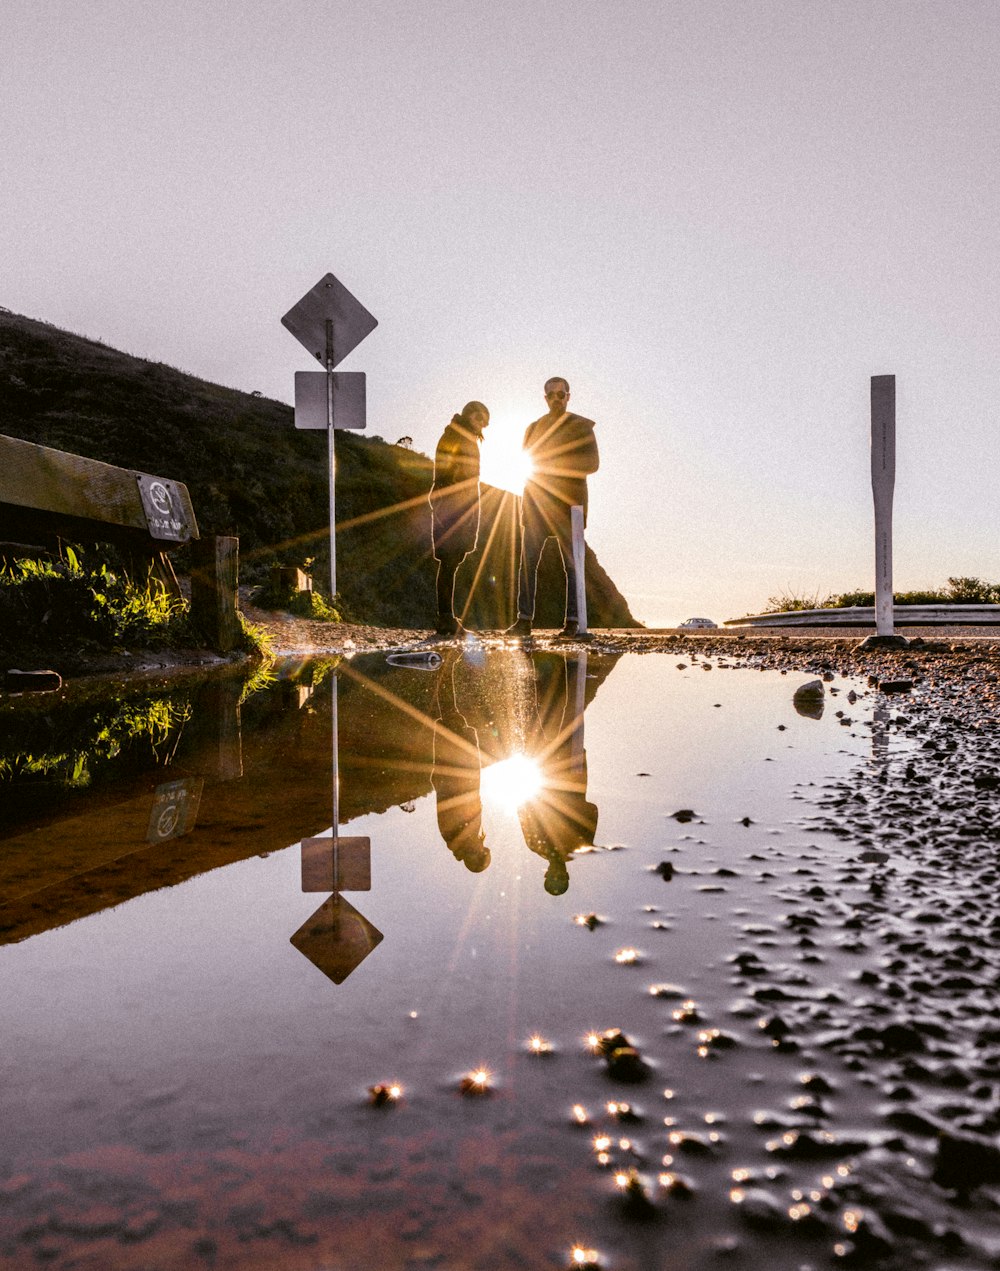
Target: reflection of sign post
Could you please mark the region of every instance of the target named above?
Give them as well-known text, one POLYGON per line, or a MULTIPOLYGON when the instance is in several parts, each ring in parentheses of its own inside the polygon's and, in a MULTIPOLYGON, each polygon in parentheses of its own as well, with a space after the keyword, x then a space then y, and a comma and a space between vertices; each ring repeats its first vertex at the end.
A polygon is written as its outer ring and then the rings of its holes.
POLYGON ((892 569, 892 510, 895 474, 895 377, 891 375, 871 376, 871 471, 875 521, 876 576, 875 599, 876 634, 880 636, 891 636, 894 632, 892 569))
POLYGON ((161 785, 156 789, 147 829, 146 842, 153 844, 180 837, 193 829, 196 822, 203 785, 201 778, 179 780, 161 785))
POLYGON ((320 386, 312 379, 316 372, 303 381, 303 397, 312 401, 318 388, 321 403, 325 393, 325 422, 305 422, 315 419, 315 405, 299 406, 299 376, 296 376, 296 427, 326 427, 328 432, 330 528, 330 563, 331 599, 336 593, 335 513, 335 466, 334 431, 336 427, 364 428, 364 376, 333 375, 334 368, 377 326, 377 321, 332 273, 328 273, 281 319, 282 323, 325 368, 320 386), (357 395, 360 387, 360 423, 357 395))
POLYGON ((331 683, 331 710, 333 819, 330 837, 305 838, 301 842, 302 892, 333 892, 291 938, 292 945, 337 984, 341 984, 382 939, 382 934, 340 894, 344 891, 367 891, 371 889, 370 837, 340 836, 339 829, 338 683, 335 674, 331 683))
POLYGON ((336 895, 330 897, 314 912, 291 938, 292 945, 337 985, 341 984, 382 940, 382 934, 347 901, 336 895))
POLYGON ((370 838, 335 836, 303 839, 301 843, 302 892, 371 891, 370 838))

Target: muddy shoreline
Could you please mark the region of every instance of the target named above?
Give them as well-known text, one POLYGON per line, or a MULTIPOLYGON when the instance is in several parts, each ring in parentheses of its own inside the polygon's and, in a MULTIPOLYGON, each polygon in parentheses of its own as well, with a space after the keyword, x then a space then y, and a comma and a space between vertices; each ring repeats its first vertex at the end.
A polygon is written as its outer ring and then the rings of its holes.
MULTIPOLYGON (((752 846, 726 868, 710 869, 699 844, 719 833, 699 820, 684 826, 705 839, 673 847, 678 879, 712 874, 704 883, 724 892, 732 870, 758 881, 769 897, 766 921, 743 921, 723 950, 732 995, 700 1002, 707 1017, 676 1015, 667 999, 664 1051, 708 1027, 711 1045, 733 1046, 742 1069, 766 1065, 760 1043, 792 1058, 798 1078, 753 1117, 760 1148, 752 1168, 733 1172, 729 1196, 746 1236, 717 1240, 715 1253, 752 1267, 762 1244, 772 1250, 774 1267, 843 1265, 976 1271, 1000 1266, 1000 855, 1000 637, 959 631, 911 632, 904 648, 864 651, 857 646, 868 632, 688 633, 637 630, 595 633, 590 650, 673 655, 663 670, 682 663, 714 675, 739 667, 787 674, 789 696, 806 681, 820 681, 811 698, 866 752, 845 777, 827 779, 800 794, 805 846, 752 846), (843 850, 830 852, 830 834, 843 850)), ((277 653, 289 657, 380 652, 425 643, 429 633, 308 623, 267 614, 277 653)), ((680 1126, 675 1188, 656 1199, 656 1214, 678 1231, 702 1231, 684 1185, 709 1204, 698 1132, 680 1126)), ((149 664, 110 674, 128 689, 182 675, 241 674, 241 667, 205 657, 172 666, 149 654, 149 664)), ((10 1215, 43 1226, 54 1199, 27 1188, 10 1215)), ((362 1223, 341 1231, 348 1266, 362 1266, 370 1229, 362 1223)), ((656 1241, 655 1224, 632 1217, 622 1228, 622 1238, 656 1241)), ((69 681, 62 693, 98 692, 108 673, 69 681)), ((554 633, 542 632, 533 647, 552 646, 554 633)), ((162 1235, 165 1266, 171 1262, 166 1223, 162 1235)), ((500 646, 503 637, 486 635, 482 643, 500 646)))

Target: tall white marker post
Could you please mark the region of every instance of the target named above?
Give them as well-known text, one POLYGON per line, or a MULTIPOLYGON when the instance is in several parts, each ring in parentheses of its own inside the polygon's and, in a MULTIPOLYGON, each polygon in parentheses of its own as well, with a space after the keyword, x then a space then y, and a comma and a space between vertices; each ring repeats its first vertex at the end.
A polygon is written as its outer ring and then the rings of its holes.
POLYGON ((876 636, 894 636, 892 568, 892 511, 895 475, 895 375, 871 376, 871 474, 874 505, 876 582, 875 593, 876 636))
POLYGON ((327 273, 280 321, 325 368, 325 372, 297 372, 295 376, 295 428, 324 429, 328 432, 329 497, 330 511, 330 579, 331 601, 337 593, 335 535, 335 462, 334 429, 365 429, 365 375, 361 373, 334 373, 334 369, 377 325, 377 321, 334 275, 327 273))
POLYGON ((582 506, 576 505, 571 507, 571 520, 572 548, 575 578, 578 624, 578 635, 588 635, 586 597, 584 518, 582 506))

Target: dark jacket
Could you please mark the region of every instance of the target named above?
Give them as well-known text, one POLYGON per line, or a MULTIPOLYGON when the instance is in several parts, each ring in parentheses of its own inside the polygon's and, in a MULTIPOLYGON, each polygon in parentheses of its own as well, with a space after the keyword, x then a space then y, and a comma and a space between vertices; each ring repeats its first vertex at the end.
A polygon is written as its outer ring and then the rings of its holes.
POLYGON ((552 533, 559 522, 568 522, 569 508, 575 505, 583 506, 585 524, 587 509, 587 476, 599 468, 599 456, 593 421, 572 413, 565 413, 554 422, 548 414, 530 424, 525 433, 523 447, 533 462, 533 471, 525 486, 521 510, 522 521, 548 527, 552 533))
POLYGON ((476 548, 480 515, 480 436, 453 419, 446 427, 437 445, 435 456, 434 478, 430 496, 432 515, 432 538, 435 559, 441 559, 442 555, 464 556, 476 548))

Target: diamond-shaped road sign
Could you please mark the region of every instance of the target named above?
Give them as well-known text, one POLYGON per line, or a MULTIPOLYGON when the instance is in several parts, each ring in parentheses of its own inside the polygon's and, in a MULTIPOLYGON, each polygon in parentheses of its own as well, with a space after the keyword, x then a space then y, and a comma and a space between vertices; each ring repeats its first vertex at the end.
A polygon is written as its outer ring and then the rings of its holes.
POLYGON ((328 273, 282 317, 281 322, 320 363, 329 369, 339 364, 377 325, 377 321, 332 273, 328 273), (327 322, 331 322, 332 355, 328 364, 327 322))
MULTIPOLYGON (((322 371, 314 372, 295 372, 295 409, 294 420, 296 429, 325 429, 329 426, 328 407, 328 381, 330 374, 322 371)), ((332 376, 333 384, 333 426, 338 429, 364 429, 366 425, 366 375, 362 372, 333 372, 332 376)))

